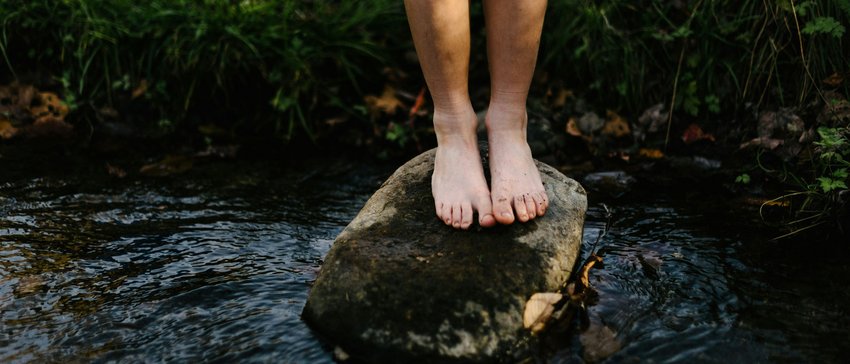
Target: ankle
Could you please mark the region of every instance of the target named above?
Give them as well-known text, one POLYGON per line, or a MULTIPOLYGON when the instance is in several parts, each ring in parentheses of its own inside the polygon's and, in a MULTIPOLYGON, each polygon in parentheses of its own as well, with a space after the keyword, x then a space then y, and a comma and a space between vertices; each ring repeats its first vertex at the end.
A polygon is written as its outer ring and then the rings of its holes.
POLYGON ((433 119, 434 129, 439 144, 445 141, 463 141, 468 143, 475 144, 476 140, 477 118, 471 106, 466 110, 435 110, 433 119))
POLYGON ((492 103, 488 109, 485 120, 485 124, 489 133, 521 133, 524 137, 527 125, 527 112, 524 104, 508 104, 492 103))

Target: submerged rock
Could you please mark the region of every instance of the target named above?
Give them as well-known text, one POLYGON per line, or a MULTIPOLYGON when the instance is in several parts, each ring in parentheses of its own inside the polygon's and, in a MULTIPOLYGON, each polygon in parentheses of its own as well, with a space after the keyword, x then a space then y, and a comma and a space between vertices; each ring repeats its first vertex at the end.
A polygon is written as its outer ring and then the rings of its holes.
POLYGON ((579 254, 586 203, 585 191, 580 185, 547 165, 537 162, 551 203, 546 215, 527 223, 483 229, 476 225, 468 231, 455 230, 439 221, 434 212, 430 183, 434 154, 433 149, 413 159, 397 170, 370 199, 357 216, 337 238, 312 289, 303 313, 304 319, 314 328, 353 356, 372 361, 511 361, 528 354, 529 341, 522 320, 524 304, 533 293, 554 291, 567 280, 579 254))

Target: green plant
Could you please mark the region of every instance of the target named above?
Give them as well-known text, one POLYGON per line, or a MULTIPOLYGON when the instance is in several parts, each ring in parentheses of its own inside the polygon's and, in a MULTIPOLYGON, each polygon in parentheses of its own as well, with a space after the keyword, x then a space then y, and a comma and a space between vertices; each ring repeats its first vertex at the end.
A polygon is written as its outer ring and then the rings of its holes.
POLYGON ((14 78, 29 75, 54 75, 65 98, 73 97, 79 107, 91 113, 105 105, 132 110, 153 129, 161 128, 155 120, 171 120, 174 128, 191 127, 195 124, 215 122, 226 128, 267 135, 273 134, 289 140, 300 130, 313 137, 322 114, 350 108, 358 103, 364 88, 376 88, 373 75, 380 74, 381 68, 393 63, 408 46, 408 35, 403 32, 387 32, 386 29, 407 29, 400 4, 390 0, 368 2, 304 1, 155 0, 140 2, 125 0, 0 0, 0 50, 3 68, 14 78))

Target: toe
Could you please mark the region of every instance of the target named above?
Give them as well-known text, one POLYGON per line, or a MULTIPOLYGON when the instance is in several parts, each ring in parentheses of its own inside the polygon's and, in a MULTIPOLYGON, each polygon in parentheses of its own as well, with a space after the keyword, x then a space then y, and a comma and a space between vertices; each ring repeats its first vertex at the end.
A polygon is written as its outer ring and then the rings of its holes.
POLYGON ((451 225, 451 205, 447 204, 448 203, 444 203, 442 204, 441 213, 441 220, 447 225, 451 225))
POLYGON ((460 228, 461 225, 462 215, 461 205, 458 203, 456 203, 452 205, 451 224, 454 228, 460 228))
POLYGON ((548 200, 545 192, 540 192, 536 194, 536 196, 535 200, 537 207, 537 212, 538 216, 541 216, 545 214, 546 210, 548 207, 548 200))
POLYGON ((524 199, 522 195, 514 196, 513 202, 513 206, 515 211, 516 211, 517 217, 521 222, 525 222, 529 220, 529 217, 524 199))
POLYGON ((465 230, 469 228, 472 223, 473 213, 473 209, 470 202, 464 202, 461 206, 461 219, 460 228, 465 230))
POLYGON ((511 199, 507 197, 498 197, 492 200, 493 207, 493 211, 496 221, 502 224, 510 224, 514 222, 514 216, 513 211, 511 207, 511 199))
POLYGON ((530 219, 534 219, 537 215, 537 210, 536 203, 532 195, 533 194, 526 194, 524 197, 526 208, 529 218, 530 219))
POLYGON ((441 221, 445 219, 442 218, 442 203, 437 201, 435 201, 435 209, 436 215, 441 221))
POLYGON ((477 198, 472 206, 478 213, 479 219, 479 225, 483 227, 490 227, 494 226, 497 222, 493 215, 493 209, 491 201, 489 195, 482 195, 477 198))

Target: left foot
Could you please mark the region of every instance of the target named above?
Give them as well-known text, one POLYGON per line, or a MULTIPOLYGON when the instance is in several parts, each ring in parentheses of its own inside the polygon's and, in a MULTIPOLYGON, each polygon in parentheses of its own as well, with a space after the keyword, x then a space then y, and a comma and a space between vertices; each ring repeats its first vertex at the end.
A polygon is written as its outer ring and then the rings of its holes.
POLYGON ((494 218, 501 224, 511 224, 517 219, 522 222, 526 222, 544 214, 548 206, 548 199, 540 177, 540 173, 535 164, 526 137, 527 114, 524 108, 520 110, 498 110, 498 106, 492 106, 487 112, 486 123, 488 131, 489 149, 489 166, 491 174, 491 197, 494 218))

